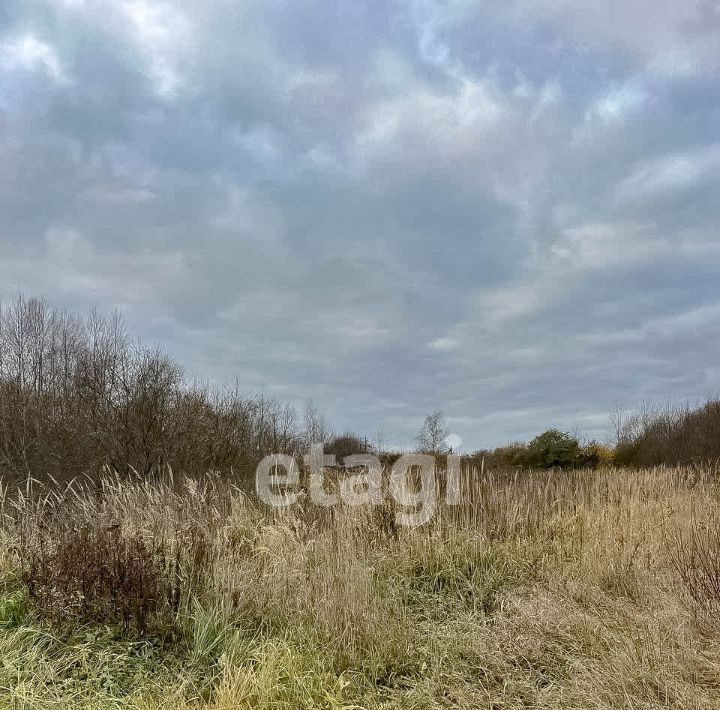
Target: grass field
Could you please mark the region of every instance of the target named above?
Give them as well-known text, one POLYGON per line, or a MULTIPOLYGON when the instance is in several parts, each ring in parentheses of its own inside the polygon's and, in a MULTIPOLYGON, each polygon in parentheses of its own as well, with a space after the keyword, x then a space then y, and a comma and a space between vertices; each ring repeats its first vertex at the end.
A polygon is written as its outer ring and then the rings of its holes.
POLYGON ((0 708, 354 708, 716 708, 720 706, 720 552, 719 485, 714 471, 669 468, 638 471, 609 468, 595 471, 498 472, 472 476, 463 505, 440 508, 430 524, 416 528, 396 528, 391 507, 326 509, 303 506, 283 511, 261 510, 238 489, 217 477, 195 480, 122 481, 109 477, 97 484, 29 487, 3 491, 0 539, 0 708))

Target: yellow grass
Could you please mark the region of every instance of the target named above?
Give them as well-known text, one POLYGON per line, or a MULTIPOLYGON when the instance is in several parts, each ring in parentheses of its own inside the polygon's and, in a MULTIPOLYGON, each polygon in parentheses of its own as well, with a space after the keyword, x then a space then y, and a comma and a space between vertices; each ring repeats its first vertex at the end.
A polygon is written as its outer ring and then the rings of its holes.
POLYGON ((710 601, 693 595, 677 570, 682 543, 717 524, 720 488, 714 471, 666 468, 641 471, 617 469, 564 472, 493 472, 469 475, 464 505, 440 508, 429 525, 394 531, 391 508, 262 510, 234 487, 212 476, 204 480, 122 481, 109 477, 98 487, 75 485, 65 491, 45 489, 3 495, 0 537, 0 706, 11 708, 216 708, 573 708, 720 708, 720 637, 710 601), (166 555, 181 595, 176 608, 157 606, 145 632, 81 618, 76 609, 39 609, 27 590, 29 553, 39 545, 62 546, 73 531, 57 522, 66 516, 77 527, 113 528, 119 539, 143 538, 151 555, 166 555))

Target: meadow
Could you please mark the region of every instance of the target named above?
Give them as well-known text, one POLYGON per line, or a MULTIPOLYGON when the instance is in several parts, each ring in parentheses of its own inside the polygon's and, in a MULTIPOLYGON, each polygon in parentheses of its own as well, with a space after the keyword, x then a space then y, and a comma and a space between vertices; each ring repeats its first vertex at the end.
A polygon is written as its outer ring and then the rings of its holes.
POLYGON ((373 507, 321 509, 304 502, 283 510, 264 509, 227 476, 113 475, 56 483, 50 479, 3 486, 0 501, 0 708, 272 709, 290 708, 578 708, 715 708, 720 706, 720 652, 717 613, 720 602, 720 484, 714 467, 694 467, 465 471, 463 504, 439 507, 429 524, 412 528, 397 527, 391 500, 373 507))

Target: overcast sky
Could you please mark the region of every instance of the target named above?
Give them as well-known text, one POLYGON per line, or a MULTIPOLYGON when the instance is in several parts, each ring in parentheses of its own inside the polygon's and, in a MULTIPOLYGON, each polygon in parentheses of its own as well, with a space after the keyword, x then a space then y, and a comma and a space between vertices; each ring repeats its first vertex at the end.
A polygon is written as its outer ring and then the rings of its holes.
POLYGON ((611 403, 694 399, 720 390, 720 2, 667 0, 340 1, 336 0, 169 2, 110 0, 0 0, 0 298, 19 290, 76 310, 122 308, 132 332, 162 344, 190 374, 295 401, 311 396, 336 425, 370 435, 381 424, 395 444, 410 446, 425 414, 440 406, 466 450, 531 436, 550 425, 603 437, 611 403))

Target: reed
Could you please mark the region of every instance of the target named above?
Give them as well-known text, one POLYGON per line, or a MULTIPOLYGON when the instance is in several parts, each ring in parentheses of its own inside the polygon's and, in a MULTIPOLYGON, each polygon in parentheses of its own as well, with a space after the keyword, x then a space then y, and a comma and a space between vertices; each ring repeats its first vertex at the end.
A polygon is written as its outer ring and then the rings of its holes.
POLYGON ((713 708, 720 702, 720 654, 715 621, 720 544, 717 526, 720 490, 714 468, 663 467, 636 471, 618 468, 561 471, 465 470, 462 504, 439 506, 429 524, 411 529, 395 526, 392 500, 376 507, 318 509, 305 501, 283 510, 265 509, 224 476, 106 476, 63 483, 28 479, 19 489, 0 488, 0 706, 18 708, 77 707, 148 708, 378 708, 382 707, 465 708, 713 708))

